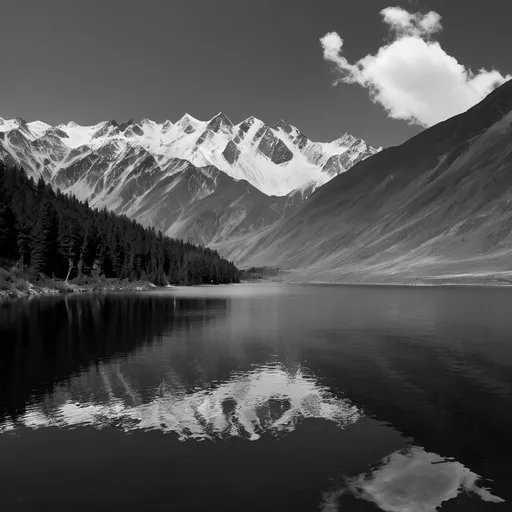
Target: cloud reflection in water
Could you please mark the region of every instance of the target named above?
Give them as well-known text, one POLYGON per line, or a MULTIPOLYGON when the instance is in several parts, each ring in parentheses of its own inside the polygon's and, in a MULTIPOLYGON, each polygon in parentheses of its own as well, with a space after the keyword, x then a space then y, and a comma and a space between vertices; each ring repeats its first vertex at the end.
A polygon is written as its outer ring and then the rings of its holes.
POLYGON ((476 494, 484 501, 500 503, 505 501, 499 497, 494 495, 485 488, 476 485, 480 477, 458 462, 427 452, 419 447, 413 447, 409 450, 395 452, 383 460, 381 466, 370 474, 362 474, 353 479, 347 479, 345 486, 336 491, 325 494, 321 508, 322 512, 334 512, 338 510, 339 500, 345 492, 349 492, 360 498, 374 503, 382 510, 388 512, 435 512, 442 503, 456 497, 460 492, 464 491, 476 494))

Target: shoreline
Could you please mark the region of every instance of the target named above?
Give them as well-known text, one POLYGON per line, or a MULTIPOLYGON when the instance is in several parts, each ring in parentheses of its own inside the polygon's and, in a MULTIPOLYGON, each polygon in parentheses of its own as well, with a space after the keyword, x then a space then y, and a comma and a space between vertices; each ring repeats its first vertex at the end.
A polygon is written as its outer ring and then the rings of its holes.
POLYGON ((439 278, 431 278, 430 281, 405 282, 395 281, 369 281, 365 282, 343 281, 304 280, 257 279, 253 280, 242 281, 241 284, 281 284, 304 285, 341 286, 351 286, 356 287, 360 286, 375 287, 393 287, 422 288, 445 287, 456 288, 454 287, 469 288, 508 288, 512 287, 512 281, 507 280, 493 279, 478 281, 463 282, 454 280, 446 281, 439 278))
MULTIPOLYGON (((147 281, 124 281, 113 279, 110 282, 85 284, 80 285, 73 283, 68 283, 64 289, 64 282, 59 281, 59 287, 52 287, 43 285, 39 285, 29 282, 25 284, 23 289, 14 288, 9 290, 0 290, 0 303, 6 301, 39 298, 57 295, 67 295, 81 293, 125 292, 138 292, 162 290, 181 288, 215 287, 220 285, 201 284, 199 285, 173 285, 159 286, 147 281)), ((232 284, 242 284, 240 283, 229 283, 232 284)))
POLYGON ((440 283, 411 283, 389 282, 363 282, 359 283, 349 282, 334 282, 312 281, 292 281, 288 282, 283 282, 283 284, 309 284, 320 285, 343 286, 389 287, 425 288, 447 287, 454 288, 508 288, 512 287, 512 283, 461 283, 454 282, 440 283))
MULTIPOLYGON (((173 286, 158 286, 146 281, 123 281, 114 279, 109 282, 79 285, 74 283, 59 282, 59 287, 53 287, 27 282, 24 289, 15 288, 8 290, 0 290, 0 302, 19 299, 28 299, 58 295, 82 293, 123 292, 160 290, 177 287, 173 286)), ((246 285, 256 284, 265 285, 277 284, 290 285, 344 286, 357 287, 395 287, 418 288, 497 288, 512 288, 512 282, 507 280, 495 282, 490 281, 476 282, 378 282, 334 282, 315 280, 310 281, 269 279, 264 279, 244 280, 237 284, 246 285)), ((209 285, 195 285, 190 287, 194 288, 209 285)))
POLYGON ((0 301, 33 298, 56 295, 66 294, 117 291, 146 291, 160 288, 152 283, 144 281, 133 281, 133 282, 117 280, 88 284, 79 285, 74 283, 65 283, 62 281, 58 281, 59 287, 40 285, 27 281, 22 289, 14 287, 8 290, 0 290, 0 301))

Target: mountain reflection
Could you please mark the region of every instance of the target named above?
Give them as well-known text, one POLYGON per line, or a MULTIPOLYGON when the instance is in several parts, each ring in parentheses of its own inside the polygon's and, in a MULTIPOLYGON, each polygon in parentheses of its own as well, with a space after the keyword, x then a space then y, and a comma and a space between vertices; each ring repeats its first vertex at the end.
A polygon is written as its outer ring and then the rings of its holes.
POLYGON ((226 299, 216 298, 179 300, 169 295, 140 294, 105 294, 64 297, 60 296, 4 303, 0 303, 0 421, 4 416, 13 419, 24 414, 27 403, 35 401, 53 391, 55 386, 91 366, 97 366, 113 358, 126 359, 130 354, 161 343, 164 336, 172 337, 177 333, 188 331, 221 320, 226 314, 226 299))
POLYGON ((398 451, 385 458, 379 467, 369 474, 362 474, 352 479, 347 479, 344 486, 339 490, 325 494, 321 509, 325 512, 336 512, 339 508, 339 500, 347 491, 359 498, 373 503, 383 510, 389 512, 435 512, 444 502, 456 497, 462 491, 475 494, 485 501, 497 503, 505 502, 499 497, 494 495, 487 489, 476 485, 480 477, 458 462, 426 451, 419 447, 413 447, 405 451, 398 451))
POLYGON ((257 367, 251 371, 235 373, 230 379, 206 389, 202 389, 189 393, 165 380, 155 388, 151 398, 145 402, 141 397, 142 393, 133 386, 121 372, 112 367, 102 365, 95 373, 95 378, 101 379, 107 391, 107 400, 95 395, 85 402, 73 399, 74 382, 69 386, 60 386, 42 402, 36 403, 14 421, 5 422, 0 428, 0 432, 22 427, 36 428, 53 426, 68 427, 87 425, 99 428, 114 426, 125 431, 140 429, 147 430, 156 429, 177 434, 180 440, 195 439, 212 439, 226 437, 240 437, 256 441, 264 433, 275 435, 293 431, 298 422, 306 418, 317 418, 332 421, 341 427, 356 422, 361 416, 360 411, 346 400, 336 398, 326 389, 317 384, 314 378, 299 368, 290 373, 280 364, 257 367))

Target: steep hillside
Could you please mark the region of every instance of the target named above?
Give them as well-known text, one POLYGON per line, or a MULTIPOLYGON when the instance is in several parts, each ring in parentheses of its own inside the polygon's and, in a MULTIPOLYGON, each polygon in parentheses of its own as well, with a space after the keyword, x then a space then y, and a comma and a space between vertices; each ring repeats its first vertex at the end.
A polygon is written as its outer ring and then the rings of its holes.
POLYGON ((430 128, 398 147, 388 149, 354 166, 350 171, 338 176, 315 192, 294 214, 253 236, 236 240, 223 252, 244 266, 275 266, 296 270, 295 278, 333 282, 411 282, 430 279, 467 282, 512 277, 512 82, 507 82, 469 111, 430 128))
POLYGON ((245 180, 236 180, 212 166, 197 168, 188 162, 176 159, 172 165, 179 166, 179 170, 169 175, 156 178, 154 185, 145 190, 136 190, 140 182, 133 180, 122 189, 119 196, 127 198, 119 206, 113 205, 115 210, 137 219, 144 225, 151 226, 177 237, 206 245, 216 243, 221 245, 231 238, 254 232, 276 222, 295 209, 303 202, 303 196, 300 191, 284 196, 267 196, 245 180))

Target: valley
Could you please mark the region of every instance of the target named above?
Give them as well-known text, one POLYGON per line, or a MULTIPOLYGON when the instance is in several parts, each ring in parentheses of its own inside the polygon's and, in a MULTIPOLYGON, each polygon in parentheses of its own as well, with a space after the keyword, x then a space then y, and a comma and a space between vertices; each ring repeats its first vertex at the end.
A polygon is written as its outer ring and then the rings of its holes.
POLYGON ((4 161, 21 165, 32 178, 41 175, 55 187, 88 201, 89 205, 123 214, 166 235, 210 247, 242 268, 257 267, 279 268, 289 280, 301 282, 419 284, 451 283, 474 284, 508 284, 512 279, 512 194, 510 177, 512 122, 512 85, 508 81, 468 111, 429 128, 399 146, 380 150, 348 135, 330 143, 314 143, 285 121, 270 127, 252 117, 235 126, 223 113, 204 123, 186 115, 176 123, 129 122, 122 125, 108 121, 92 127, 81 127, 73 123, 51 127, 41 122, 26 123, 22 120, 0 120, 0 145, 4 161))

